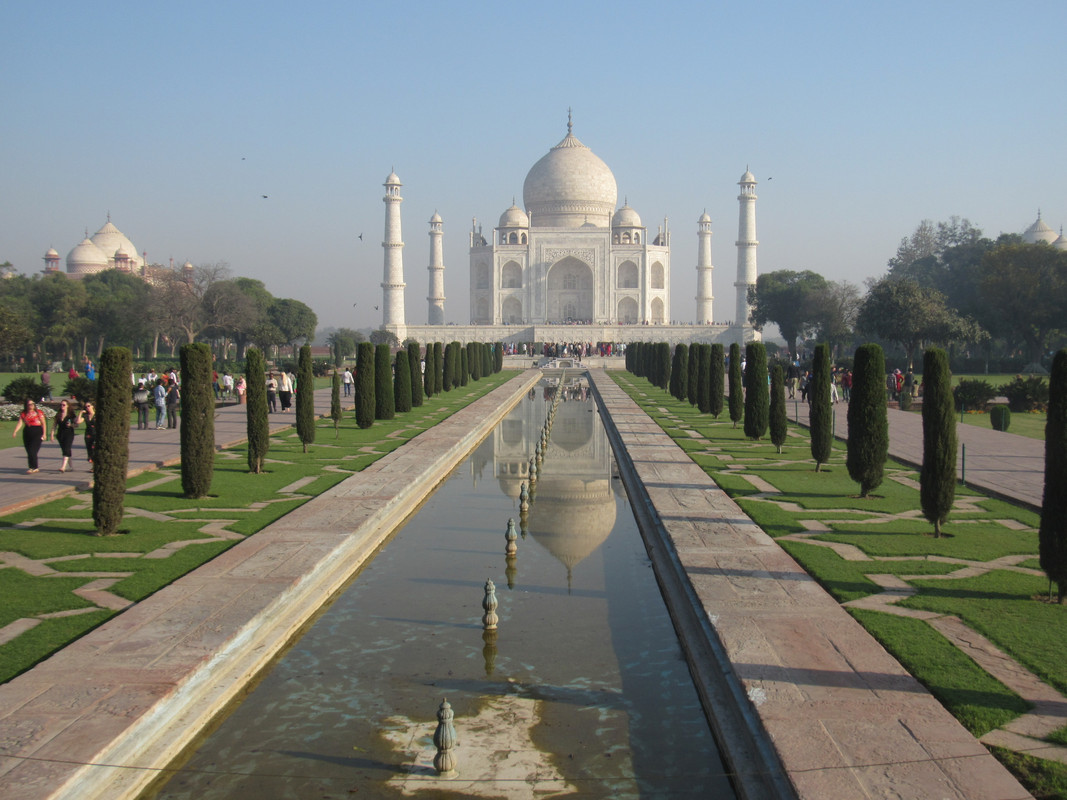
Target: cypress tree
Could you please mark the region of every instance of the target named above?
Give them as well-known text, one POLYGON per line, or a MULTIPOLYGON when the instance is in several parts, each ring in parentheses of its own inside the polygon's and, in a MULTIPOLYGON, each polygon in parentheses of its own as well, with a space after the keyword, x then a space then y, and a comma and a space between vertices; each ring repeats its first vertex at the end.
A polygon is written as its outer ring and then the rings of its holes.
POLYGON ((128 349, 120 347, 109 347, 102 352, 98 365, 97 389, 96 442, 93 464, 93 518, 96 536, 110 536, 116 533, 123 517, 128 465, 131 395, 130 377, 132 369, 132 356, 128 349))
POLYGON ((923 366, 924 394, 922 408, 923 430, 923 462, 920 474, 920 499, 924 517, 933 524, 935 538, 939 538, 954 500, 956 477, 956 452, 957 446, 956 421, 948 358, 944 350, 932 348, 925 352, 923 366))
POLYGON ((395 406, 393 390, 393 377, 391 373, 392 359, 391 349, 388 344, 382 343, 377 345, 375 353, 375 420, 392 420, 395 415, 395 406))
POLYGON ((480 380, 481 376, 481 359, 478 350, 478 343, 467 343, 466 349, 468 369, 469 369, 471 380, 476 381, 480 380))
POLYGON ((882 348, 876 344, 864 344, 855 351, 851 397, 847 411, 848 430, 846 466, 852 479, 860 484, 860 496, 865 498, 882 483, 888 451, 888 429, 885 375, 885 360, 882 348))
POLYGON ((335 369, 332 376, 331 393, 331 409, 330 416, 334 423, 335 431, 335 439, 339 437, 339 425, 342 415, 340 393, 342 379, 339 370, 335 369))
POLYGON ((724 408, 725 360, 724 347, 720 342, 710 346, 710 358, 708 374, 709 413, 716 419, 720 416, 724 408))
POLYGON ((258 474, 262 473, 265 460, 269 447, 268 407, 266 393, 265 361, 262 354, 257 348, 249 348, 246 353, 246 420, 248 444, 248 466, 251 473, 258 474))
POLYGON ((815 472, 820 471, 822 464, 828 462, 832 450, 833 434, 833 416, 830 391, 831 374, 829 345, 824 343, 816 346, 814 355, 812 383, 809 392, 809 419, 812 455, 816 463, 815 472))
POLYGON ((433 346, 434 360, 434 395, 440 395, 443 389, 443 371, 444 367, 443 346, 441 342, 434 342, 433 346))
POLYGON ((457 342, 455 344, 458 355, 457 362, 459 366, 458 373, 459 378, 458 385, 462 387, 468 384, 470 376, 470 370, 468 354, 468 350, 457 342))
POLYGON ((668 391, 670 385, 671 375, 671 352, 669 342, 661 342, 657 344, 657 365, 659 372, 659 377, 656 385, 663 390, 668 391))
POLYGON ((700 344, 692 344, 689 349, 689 361, 688 365, 686 386, 684 390, 686 398, 692 406, 697 406, 699 399, 699 383, 701 352, 706 345, 700 344))
MULTIPOLYGON (((456 386, 456 380, 454 376, 456 370, 455 363, 455 351, 451 342, 444 346, 443 377, 443 387, 444 391, 450 391, 455 384, 456 386)), ((435 345, 435 352, 438 346, 435 345)))
POLYGON ((697 408, 702 413, 711 413, 712 408, 711 401, 711 382, 712 354, 710 346, 706 344, 695 345, 697 358, 696 369, 698 383, 697 390, 697 408))
POLYGON ((411 391, 411 402, 412 408, 419 407, 423 404, 424 394, 423 396, 424 376, 422 370, 422 364, 420 356, 420 348, 418 344, 414 342, 409 342, 407 350, 408 366, 410 375, 411 391))
POLYGON ((364 429, 371 427, 375 417, 375 346, 369 342, 361 342, 358 347, 357 356, 357 370, 355 384, 355 415, 358 427, 364 429))
POLYGON ((734 343, 730 345, 729 358, 729 410, 730 418, 735 429, 742 418, 744 408, 743 381, 739 343, 734 343))
POLYGON ((769 425, 771 441, 780 455, 788 434, 788 422, 785 397, 785 380, 783 368, 780 363, 775 363, 771 373, 770 401, 769 410, 769 425))
POLYGON ((316 434, 315 425, 316 421, 314 405, 314 378, 310 345, 305 345, 299 349, 296 403, 296 424, 298 436, 303 444, 303 452, 307 452, 308 445, 314 443, 316 434))
POLYGON ((1060 349, 1054 357, 1049 381, 1049 400, 1045 436, 1045 481, 1039 535, 1039 549, 1040 565, 1051 581, 1057 583, 1057 599, 1060 604, 1067 602, 1067 492, 1063 491, 1067 483, 1067 349, 1060 349))
POLYGON ((494 352, 495 364, 495 372, 498 373, 502 371, 503 365, 504 349, 503 342, 497 342, 494 352))
POLYGON ((672 394, 680 401, 684 401, 687 399, 689 379, 689 349, 687 345, 683 343, 675 346, 675 357, 676 363, 672 369, 671 380, 673 388, 672 394))
POLYGON ((427 342, 425 349, 425 368, 422 375, 423 383, 424 395, 427 400, 435 394, 435 377, 436 371, 434 357, 434 346, 432 342, 427 342))
POLYGON ((746 367, 744 377, 746 386, 745 397, 744 430, 748 438, 759 440, 767 431, 769 419, 769 398, 766 350, 762 342, 754 341, 746 344, 746 367))
POLYGON ((207 496, 212 481, 215 448, 214 431, 214 417, 215 407, 212 383, 211 350, 205 343, 191 343, 182 346, 180 350, 182 405, 182 423, 180 427, 182 491, 189 498, 199 498, 207 496))
POLYGON ((395 412, 404 413, 411 411, 412 394, 411 374, 408 355, 405 348, 396 352, 393 371, 395 412))

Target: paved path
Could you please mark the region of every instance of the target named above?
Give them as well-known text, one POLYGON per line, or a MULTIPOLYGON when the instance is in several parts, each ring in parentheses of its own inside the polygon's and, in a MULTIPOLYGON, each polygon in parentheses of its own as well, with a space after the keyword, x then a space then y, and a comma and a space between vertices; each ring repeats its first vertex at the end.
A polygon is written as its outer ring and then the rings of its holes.
MULTIPOLYGON (((1039 510, 1042 502, 1044 478, 1044 441, 978 426, 958 423, 957 432, 960 449, 957 455, 958 474, 970 485, 1039 510)), ((922 414, 890 408, 888 412, 890 435, 889 449, 892 456, 905 463, 922 466, 922 414)), ((835 405, 835 433, 839 439, 847 439, 847 405, 842 402, 835 405)), ((806 426, 808 422, 808 407, 806 403, 787 400, 789 418, 806 426)))
MULTIPOLYGON (((73 471, 60 473, 61 456, 58 443, 47 443, 41 447, 40 472, 33 475, 26 475, 26 457, 24 449, 20 446, 0 450, 0 516, 90 486, 91 473, 88 469, 82 433, 79 427, 75 442, 72 461, 73 471)), ((128 471, 131 476, 147 470, 179 463, 179 429, 139 430, 133 425, 130 434, 130 450, 128 471)), ((216 406, 215 437, 217 447, 224 448, 244 441, 247 437, 246 405, 230 404, 216 406)), ((322 416, 329 413, 332 389, 324 388, 315 391, 315 411, 322 416)), ((271 432, 295 425, 295 412, 270 414, 271 432)), ((342 407, 352 407, 343 396, 342 407)), ((154 410, 149 417, 154 426, 154 410)))

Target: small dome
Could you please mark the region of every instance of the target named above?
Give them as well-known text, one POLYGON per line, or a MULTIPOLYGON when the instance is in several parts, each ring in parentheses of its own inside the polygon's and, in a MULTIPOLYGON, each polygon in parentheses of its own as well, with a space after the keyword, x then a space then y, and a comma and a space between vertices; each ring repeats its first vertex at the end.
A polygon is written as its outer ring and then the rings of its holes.
POLYGON ((68 272, 73 273, 93 272, 108 267, 108 259, 104 252, 87 237, 82 242, 75 246, 67 256, 66 260, 68 272))
POLYGON ((1064 236, 1062 231, 1059 236, 1052 244, 1054 248, 1062 250, 1067 250, 1067 237, 1064 236))
POLYGON ((739 184, 753 184, 757 183, 756 179, 755 179, 753 174, 746 168, 746 171, 741 177, 739 184))
POLYGON ((123 248, 119 248, 115 253, 114 256, 116 260, 123 259, 128 259, 129 257, 125 250, 123 248))
POLYGON ((429 221, 432 224, 437 224, 442 223, 443 220, 437 211, 435 212, 429 221))
POLYGON ((402 184, 400 180, 395 171, 391 171, 385 182, 384 186, 401 186, 402 184))
POLYGON ((138 251, 135 245, 120 231, 113 224, 109 219, 104 226, 91 237, 92 242, 105 254, 115 254, 120 248, 126 252, 132 262, 139 266, 143 263, 137 255, 138 251))
POLYGON ((46 253, 45 256, 46 259, 58 259, 59 255, 57 251, 51 246, 46 253))
POLYGON ((612 227, 642 227, 641 220, 637 212, 626 204, 617 210, 612 219, 612 227))
POLYGON ((708 223, 712 222, 712 220, 708 213, 705 211, 698 220, 698 223, 708 223))
POLYGON ((500 217, 499 224, 499 228, 529 228, 529 219, 523 210, 513 203, 500 217))
POLYGON ((1037 219, 1022 235, 1023 240, 1027 243, 1033 244, 1041 241, 1046 242, 1051 244, 1057 240, 1057 234, 1042 220, 1040 210, 1037 219))
POLYGON ((192 265, 190 261, 186 261, 183 265, 182 269, 185 271, 192 271, 194 270, 194 266, 192 265))

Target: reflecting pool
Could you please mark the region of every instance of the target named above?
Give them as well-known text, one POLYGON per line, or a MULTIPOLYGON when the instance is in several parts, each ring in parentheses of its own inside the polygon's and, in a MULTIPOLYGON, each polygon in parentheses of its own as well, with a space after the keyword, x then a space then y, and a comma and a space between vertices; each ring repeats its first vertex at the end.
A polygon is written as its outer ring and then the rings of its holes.
POLYGON ((520 516, 519 497, 550 402, 548 386, 532 391, 406 523, 236 707, 151 796, 162 798, 326 798, 431 796, 436 797, 734 797, 628 504, 596 406, 583 387, 569 388, 556 413, 529 512, 520 516), (457 772, 453 778, 438 777, 432 766, 437 708, 446 697, 455 714, 457 772), (496 583, 498 630, 482 630, 485 581, 496 583), (520 532, 515 557, 504 557, 509 517, 520 532))

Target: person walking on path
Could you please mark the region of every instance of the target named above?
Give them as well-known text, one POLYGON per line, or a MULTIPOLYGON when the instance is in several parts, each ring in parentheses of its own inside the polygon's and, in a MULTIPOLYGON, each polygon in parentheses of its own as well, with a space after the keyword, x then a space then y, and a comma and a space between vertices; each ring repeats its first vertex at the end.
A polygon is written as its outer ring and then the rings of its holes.
POLYGON ((245 378, 242 374, 237 380, 236 387, 237 401, 239 405, 243 404, 247 386, 245 378))
POLYGON ((268 413, 277 413, 277 400, 278 382, 273 372, 270 372, 266 381, 267 398, 268 406, 268 413))
POLYGON ((281 408, 281 412, 287 412, 291 407, 293 388, 293 383, 288 373, 283 369, 281 372, 279 383, 279 393, 281 408))
POLYGON ((150 393, 146 386, 145 379, 140 379, 133 393, 133 402, 136 408, 137 414, 137 430, 148 430, 148 411, 150 403, 150 393))
POLYGON ((52 429, 51 440, 59 443, 62 456, 62 462, 59 471, 64 472, 71 468, 70 463, 73 443, 75 436, 75 428, 78 423, 78 417, 67 400, 62 400, 52 429))
POLYGON ((156 430, 162 430, 164 426, 163 422, 166 411, 166 398, 167 390, 162 379, 157 379, 153 392, 154 401, 156 416, 156 430))
POLYGON ((23 444, 26 451, 28 463, 27 474, 38 473, 38 456, 41 445, 47 433, 47 421, 43 412, 38 408, 33 400, 27 398, 24 403, 24 408, 14 429, 12 436, 14 438, 21 428, 23 432, 23 444))
POLYGON ((167 423, 167 429, 176 429, 178 426, 178 409, 180 397, 178 385, 177 381, 172 379, 167 385, 165 399, 167 423))
POLYGON ((342 377, 344 392, 344 396, 350 396, 354 380, 353 375, 350 368, 346 367, 342 377))
POLYGON ((95 453, 96 433, 96 422, 95 403, 92 401, 85 401, 83 409, 79 413, 77 419, 77 424, 85 423, 84 441, 90 472, 93 468, 93 461, 95 453))

